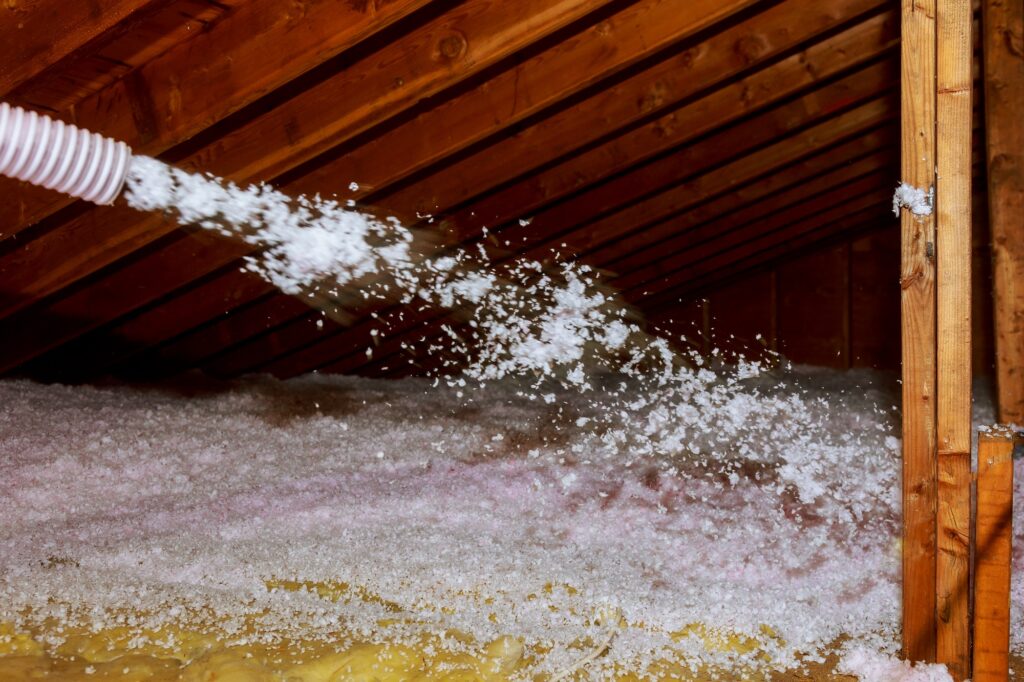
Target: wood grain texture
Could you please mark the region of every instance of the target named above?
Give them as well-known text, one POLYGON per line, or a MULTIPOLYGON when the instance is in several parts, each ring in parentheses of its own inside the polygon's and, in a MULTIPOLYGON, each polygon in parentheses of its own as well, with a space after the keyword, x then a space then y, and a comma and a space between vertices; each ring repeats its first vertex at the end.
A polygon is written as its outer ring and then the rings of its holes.
MULTIPOLYGON (((362 145, 320 165, 300 180, 304 194, 338 192, 338 177, 355 179, 361 188, 352 195, 356 200, 372 195, 371 201, 388 207, 402 203, 383 199, 389 186, 422 169, 429 167, 558 103, 662 49, 672 46, 751 4, 748 0, 726 2, 703 0, 689 4, 684 12, 675 1, 642 0, 492 77, 483 86, 455 94, 399 126, 381 133, 362 145)), ((650 115, 652 111, 665 108, 750 64, 731 50, 710 59, 698 60, 691 49, 676 58, 666 59, 617 83, 614 87, 565 107, 530 126, 533 143, 506 150, 517 154, 534 153, 538 164, 558 153, 539 138, 542 129, 554 131, 558 144, 580 144, 606 132, 609 120, 622 127, 650 115)), ((760 23, 762 13, 713 38, 716 45, 760 23)), ((755 59, 769 59, 787 43, 802 36, 785 36, 779 43, 768 46, 755 59)), ((503 149, 509 144, 496 141, 485 153, 519 166, 503 149)), ((878 0, 844 0, 856 6, 869 6, 878 0)), ((807 21, 807 34, 820 29, 814 21, 807 21)), ((468 176, 485 180, 477 168, 468 176)))
MULTIPOLYGON (((69 109, 50 115, 128 143, 136 153, 154 156, 191 137, 216 122, 427 4, 428 0, 392 0, 360 8, 352 3, 322 0, 286 4, 276 0, 250 0, 207 30, 167 51, 69 109)), ((74 201, 53 191, 26 186, 8 178, 0 178, 0 194, 14 199, 0 203, 0 238, 6 239, 74 201)), ((87 2, 57 3, 85 7, 87 2)))
POLYGON ((972 12, 970 0, 937 0, 936 137, 936 228, 937 284, 936 289, 938 502, 936 579, 937 583, 936 660, 947 665, 955 681, 970 678, 970 625, 969 616, 971 470, 970 466, 972 385, 971 320, 972 61, 972 12))
MULTIPOLYGON (((743 157, 743 149, 755 144, 767 133, 769 138, 772 128, 770 119, 754 118, 744 130, 759 131, 755 134, 723 135, 721 143, 716 137, 705 140, 704 151, 696 148, 691 149, 695 162, 691 167, 695 172, 707 162, 714 169, 704 176, 708 183, 722 183, 722 189, 728 188, 732 182, 739 183, 748 172, 752 178, 778 165, 786 164, 814 150, 816 146, 831 143, 877 125, 893 115, 894 106, 885 100, 875 100, 835 117, 828 126, 825 122, 804 129, 800 132, 746 156, 750 163, 740 168, 738 164, 727 166, 740 171, 731 180, 726 167, 716 167, 707 160, 718 158, 719 153, 728 153, 731 145, 739 146, 734 153, 743 157)), ((278 363, 274 361, 267 367, 289 375, 321 367, 326 371, 339 371, 350 366, 350 362, 323 365, 334 341, 329 338, 313 339, 313 344, 278 363)), ((535 246, 534 250, 524 252, 531 257, 546 257, 536 242, 544 243, 543 232, 533 233, 534 223, 527 226, 515 225, 509 230, 498 233, 501 239, 510 239, 525 246, 535 246), (527 242, 521 239, 528 235, 522 230, 528 230, 531 236, 527 242)), ((390 319, 380 327, 392 338, 410 340, 401 334, 420 335, 420 329, 407 321, 390 319)), ((780 117, 794 125, 800 120, 792 118, 798 110, 805 116, 814 111, 814 107, 798 102, 793 108, 793 113, 780 117)), ((623 176, 618 179, 626 187, 644 187, 644 182, 634 182, 623 176)), ((707 196, 712 192, 691 191, 690 201, 696 203, 698 197, 707 196)), ((574 214, 589 213, 595 207, 585 204, 574 214)), ((701 190, 711 186, 698 177, 696 181, 701 190)), ((592 264, 602 268, 605 263, 587 259, 592 264)), ((558 240, 574 239, 570 235, 564 234, 558 240)), ((586 227, 582 227, 579 234, 586 234, 586 227)), ((872 136, 865 136, 864 142, 870 141, 872 136)), ((536 223, 545 224, 538 216, 536 223)), ((586 201, 587 193, 580 196, 586 201)), ((622 198, 614 193, 612 198, 622 198)), ((839 216, 839 211, 829 215, 839 216)), ((553 219, 549 224, 558 225, 553 219)), ((574 242, 573 249, 579 248, 574 242)))
POLYGON ((1009 676, 1010 595, 1013 525, 1013 465, 1014 433, 1007 429, 996 428, 979 433, 978 453, 974 611, 973 682, 1007 682, 1009 676))
POLYGON ((1021 113, 1024 109, 1024 4, 1019 0, 984 0, 982 17, 984 64, 985 130, 987 155, 989 218, 993 268, 997 387, 999 420, 1004 423, 1024 423, 1024 217, 1024 128, 1021 124, 1021 113))
MULTIPOLYGON (((345 135, 354 135, 403 112, 418 101, 454 84, 603 5, 599 0, 560 0, 556 3, 539 0, 514 5, 529 21, 517 21, 517 15, 493 11, 493 0, 469 0, 451 14, 445 14, 327 80, 206 145, 179 163, 243 182, 266 180, 273 167, 282 170, 285 157, 298 164, 306 152, 329 138, 336 142, 345 135), (440 46, 454 36, 473 45, 449 59, 439 57, 440 46)), ((0 259, 0 274, 6 284, 0 306, 0 316, 14 313, 174 231, 176 223, 116 206, 94 208, 0 259)), ((218 267, 231 259, 221 258, 218 267)), ((237 257, 238 248, 228 249, 237 257)))
MULTIPOLYGON (((9 312, 26 306, 30 300, 49 294, 139 248, 155 237, 171 230, 173 226, 159 218, 146 217, 129 229, 119 230, 100 217, 109 211, 93 211, 16 253, 16 264, 6 263, 15 269, 3 273, 12 291, 22 290, 22 295, 4 301, 4 309, 9 312), (44 267, 54 259, 55 250, 74 251, 51 267, 44 267)), ((872 77, 852 76, 854 85, 848 87, 846 79, 825 89, 823 94, 814 93, 768 116, 766 123, 753 123, 746 127, 763 139, 804 124, 808 115, 826 116, 838 106, 875 89, 888 82, 884 76, 885 71, 871 66, 872 77)), ((132 296, 142 305, 155 299, 153 289, 133 285, 125 279, 120 279, 120 285, 113 288, 120 293, 93 309, 96 326, 110 320, 102 310, 115 310, 119 316, 131 312, 126 299, 132 296)), ((76 330, 65 324, 59 331, 49 329, 37 336, 24 328, 22 338, 36 340, 18 345, 18 352, 5 353, 12 368, 23 352, 37 354, 89 329, 76 330)), ((243 254, 239 248, 226 247, 218 251, 214 250, 189 263, 172 263, 167 269, 181 273, 192 270, 197 278, 243 254)), ((868 34, 877 37, 869 51, 883 50, 887 40, 883 22, 872 22, 868 34)), ((73 302, 56 302, 49 316, 67 319, 69 306, 82 304, 85 295, 72 294, 73 302)), ((715 153, 741 152, 749 143, 740 135, 715 153)), ((628 179, 631 193, 650 191, 650 180, 628 179)), ((674 172, 678 166, 670 162, 662 162, 657 172, 674 172)), ((827 135, 803 137, 813 145, 831 137, 827 135)), ((837 126, 836 135, 847 135, 852 131, 844 126, 837 126)), ((186 251, 178 250, 182 257, 189 257, 186 251)), ((145 272, 136 267, 131 272, 145 272)), ((514 169, 505 168, 506 175, 514 169)), ((293 189, 302 189, 300 183, 293 189)))
MULTIPOLYGON (((936 653, 936 546, 935 325, 935 266, 934 257, 935 229, 934 216, 918 217, 903 209, 901 216, 902 422, 903 492, 903 588, 902 595, 903 655, 911 661, 934 661, 936 653)), ((902 0, 901 180, 923 189, 935 186, 935 88, 936 0, 902 0)))
POLYGON ((12 0, 0 6, 0 62, 0 96, 3 96, 85 46, 133 15, 166 0, 104 0, 97 2, 58 0, 12 0))

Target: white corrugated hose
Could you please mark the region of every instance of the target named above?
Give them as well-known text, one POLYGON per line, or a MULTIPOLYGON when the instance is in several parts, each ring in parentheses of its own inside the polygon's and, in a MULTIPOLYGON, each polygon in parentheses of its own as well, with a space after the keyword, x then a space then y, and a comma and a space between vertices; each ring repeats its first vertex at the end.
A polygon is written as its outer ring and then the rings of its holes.
POLYGON ((0 103, 0 173, 24 181, 102 205, 111 204, 122 189, 132 154, 131 150, 126 144, 5 103, 0 103))

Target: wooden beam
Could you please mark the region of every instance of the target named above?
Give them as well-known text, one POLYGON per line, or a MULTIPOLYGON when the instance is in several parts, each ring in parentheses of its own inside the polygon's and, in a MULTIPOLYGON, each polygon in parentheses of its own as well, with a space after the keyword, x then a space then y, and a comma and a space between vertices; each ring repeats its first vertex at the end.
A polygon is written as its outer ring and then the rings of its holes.
MULTIPOLYGON (((754 4, 746 0, 725 2, 701 0, 684 8, 663 0, 643 0, 625 8, 547 50, 538 53, 489 79, 483 86, 462 92, 419 114, 415 118, 315 168, 301 179, 302 193, 328 195, 339 191, 338 178, 352 178, 361 187, 351 196, 385 206, 401 206, 403 211, 416 210, 412 203, 383 199, 389 186, 594 85, 646 57, 681 42, 723 18, 754 4)), ((540 137, 557 128, 559 144, 584 144, 583 136, 605 135, 609 122, 620 128, 673 104, 751 63, 732 50, 695 64, 694 48, 690 48, 553 114, 529 127, 535 164, 557 155, 540 137), (567 137, 565 130, 579 131, 567 137)), ((718 45, 736 37, 739 26, 749 31, 763 20, 776 22, 777 7, 709 38, 718 45)), ((484 153, 497 156, 513 150, 517 156, 507 158, 503 172, 523 154, 523 149, 510 150, 506 139, 484 153)), ((773 43, 752 58, 758 61, 769 58, 783 46, 773 43)), ((865 6, 878 0, 845 0, 865 6)), ((818 28, 813 21, 807 21, 807 31, 818 28)), ((478 170, 471 177, 484 180, 478 170)))
MULTIPOLYGON (((80 221, 98 221, 86 229, 72 229, 73 238, 59 230, 32 243, 32 249, 13 254, 19 260, 16 272, 5 272, 5 278, 31 290, 32 294, 5 301, 7 310, 18 310, 35 298, 84 276, 99 263, 110 261, 124 249, 133 250, 156 234, 165 233, 170 228, 161 218, 148 218, 132 229, 133 239, 119 244, 127 235, 111 235, 113 242, 100 240, 103 250, 99 250, 92 236, 110 228, 99 220, 100 212, 91 212, 80 221), (44 241, 52 241, 55 249, 65 250, 71 240, 82 246, 75 254, 61 260, 58 267, 32 267, 40 258, 50 263, 50 257, 44 257, 44 241)), ((825 113, 850 92, 841 87, 829 97, 811 94, 808 99, 787 105, 767 118, 768 124, 753 122, 744 125, 759 139, 776 131, 799 126, 808 112, 825 113)), ((129 299, 139 301, 134 307, 148 302, 141 295, 153 296, 156 291, 148 288, 143 289, 122 279, 119 286, 109 285, 116 293, 112 299, 103 298, 103 304, 91 303, 93 317, 88 321, 92 328, 112 319, 108 313, 98 314, 105 309, 122 316, 133 308, 127 308, 129 299)), ((179 272, 190 271, 199 277, 244 254, 244 249, 237 246, 211 250, 200 258, 164 269, 179 272)), ((89 327, 76 329, 66 324, 59 332, 49 329, 34 341, 20 345, 21 351, 36 354, 87 331, 89 327)), ((82 304, 88 295, 78 291, 68 299, 55 302, 61 312, 50 311, 46 317, 65 319, 72 317, 72 306, 82 304)), ((725 155, 732 148, 738 152, 748 141, 738 137, 714 152, 725 155)), ((651 181, 642 179, 631 183, 633 193, 650 187, 651 181)), ((12 352, 4 354, 9 367, 26 359, 12 352)), ((26 341, 34 336, 23 327, 19 336, 26 341)), ((132 267, 130 272, 143 272, 138 268, 132 267)), ((186 251, 180 251, 182 256, 190 258, 186 251)))
MULTIPOLYGON (((719 125, 739 116, 745 111, 791 94, 804 86, 877 56, 894 44, 895 34, 892 15, 886 13, 874 17, 761 71, 756 72, 724 88, 716 89, 697 102, 676 110, 646 126, 651 144, 644 152, 636 145, 630 146, 628 153, 607 153, 602 157, 617 165, 624 159, 652 154, 673 140, 665 131, 672 130, 677 135, 696 136, 711 125, 719 125)), ((370 186, 385 178, 389 179, 396 174, 386 168, 417 164, 416 154, 402 154, 395 152, 378 157, 379 170, 368 164, 365 169, 367 174, 342 174, 341 167, 360 169, 361 148, 322 168, 334 168, 335 177, 370 177, 370 186)), ((701 51, 716 58, 694 61, 688 69, 686 87, 680 95, 725 75, 720 64, 739 69, 729 60, 719 61, 717 52, 708 48, 701 51)), ((604 106, 595 110, 601 115, 609 116, 608 107, 616 102, 636 100, 662 76, 659 67, 628 79, 629 83, 638 83, 631 93, 622 85, 612 88, 613 100, 602 95, 596 99, 604 106)), ((572 155, 566 162, 546 171, 544 175, 553 175, 563 166, 571 165, 560 172, 578 177, 582 169, 593 176, 601 167, 590 158, 585 168, 576 168, 578 155, 572 155)), ((727 46, 740 39, 730 30, 712 37, 712 43, 727 46)), ((320 169, 295 184, 307 193, 316 188, 310 185, 311 178, 319 178, 325 173, 320 169)), ((441 139, 443 144, 451 144, 452 132, 441 136, 423 135, 424 140, 441 139)), ((870 134, 859 138, 849 144, 861 146, 876 139, 876 135, 870 134)), ((232 280, 243 276, 228 276, 222 277, 222 284, 227 290, 233 286, 232 280)), ((390 132, 368 144, 378 150, 383 149, 377 142, 392 138, 390 132)), ((492 100, 490 87, 486 90, 472 90, 473 94, 483 92, 485 103, 492 100)), ((110 334, 115 337, 126 336, 131 330, 114 329, 110 334)), ((411 129, 420 130, 420 120, 430 120, 425 113, 413 121, 418 124, 411 129)), ((515 203, 514 211, 525 209, 520 197, 515 203)), ((729 194, 739 196, 743 188, 732 187, 729 194)), ((506 211, 503 219, 510 220, 517 214, 506 211)), ((836 158, 846 158, 843 150, 837 150, 836 158)), ((604 171, 612 174, 618 167, 613 165, 604 171)), ((667 91, 662 94, 667 100, 675 91, 667 91)), ((808 173, 814 173, 817 166, 808 165, 808 173)), ((734 50, 722 50, 726 55, 737 54, 734 50)), ((531 179, 512 187, 534 183, 531 179)), ((448 111, 447 105, 432 111, 448 111)), ((600 130, 601 122, 594 123, 596 132, 600 130)), ((665 65, 675 67, 675 61, 669 60, 665 65)), ((406 148, 416 149, 407 139, 406 148)), ((628 119, 632 114, 625 110, 622 114, 628 119)), ((568 138, 562 136, 559 143, 565 143, 568 138)), ((395 139, 406 139, 404 132, 395 139)), ((547 201, 558 197, 548 194, 547 201)), ((538 150, 530 148, 548 154, 550 149, 538 150)), ((461 103, 470 106, 472 99, 461 103)), ((460 214, 476 213, 471 209, 460 214)), ((575 112, 581 105, 569 109, 575 112)), ((479 104, 486 113, 487 106, 479 104)), ((635 133, 626 133, 626 139, 635 133)), ((567 191, 570 185, 562 183, 567 191)), ((786 177, 776 174, 772 178, 786 177)), ((702 215, 699 210, 692 215, 702 215)), ((745 21, 739 28, 747 26, 745 21)))
POLYGON ((99 38, 122 22, 156 5, 166 4, 167 0, 103 0, 99 2, 69 2, 65 0, 29 0, 25 2, 9 2, 0 7, 0 35, 4 36, 0 44, 0 96, 5 95, 99 38))
MULTIPOLYGON (((133 73, 76 104, 72 109, 50 115, 126 142, 138 153, 154 156, 186 140, 223 118, 426 5, 429 0, 396 0, 385 3, 355 3, 326 0, 288 4, 275 0, 250 0, 207 30, 136 69, 133 73)), ((8 238, 74 201, 61 194, 0 177, 0 194, 11 199, 0 203, 0 238, 8 238)), ((87 3, 74 2, 59 6, 89 7, 87 3)))
MULTIPOLYGON (((895 155, 888 150, 883 151, 852 163, 843 164, 828 172, 778 192, 748 207, 731 213, 724 219, 708 221, 695 225, 683 220, 689 217, 690 212, 671 221, 673 236, 640 249, 635 247, 628 236, 609 245, 608 249, 620 246, 622 255, 606 267, 622 275, 631 274, 691 249, 696 245, 736 228, 780 212, 787 219, 795 219, 795 214, 784 210, 797 208, 799 212, 807 212, 810 202, 820 202, 819 195, 844 186, 852 197, 858 190, 847 184, 857 182, 868 176, 877 176, 878 171, 891 168, 895 155)), ((616 288, 628 286, 616 281, 616 288)))
MULTIPOLYGON (((700 132, 715 128, 715 114, 723 110, 730 121, 777 101, 765 75, 754 78, 749 90, 734 89, 705 103, 713 105, 713 111, 700 112, 696 107, 684 112, 669 110, 653 122, 616 140, 614 144, 576 151, 586 142, 600 139, 609 132, 606 120, 590 130, 579 130, 571 118, 559 116, 499 142, 469 157, 458 159, 436 170, 427 182, 369 198, 384 205, 411 206, 415 212, 434 213, 480 199, 483 190, 496 186, 498 182, 466 183, 467 178, 508 178, 510 164, 523 179, 544 161, 579 156, 573 163, 563 166, 554 179, 547 173, 537 176, 526 188, 543 204, 661 153, 695 137, 689 126, 698 121, 700 132), (728 108, 719 107, 723 99, 731 102, 728 108), (737 91, 752 99, 748 102, 736 95, 737 91)), ((674 60, 680 72, 693 75, 695 83, 707 88, 724 72, 740 70, 753 44, 755 56, 763 47, 773 55, 844 21, 879 3, 859 1, 842 6, 801 6, 800 28, 795 27, 789 3, 774 8, 787 13, 764 13, 674 60), (781 43, 776 36, 787 36, 781 43)), ((787 67, 808 57, 815 61, 810 70, 821 68, 835 74, 829 62, 862 63, 856 54, 870 44, 872 52, 892 39, 884 19, 873 19, 859 31, 862 41, 834 51, 836 45, 850 39, 848 34, 828 46, 808 50, 774 73, 780 77, 779 89, 791 92, 816 81, 805 72, 802 79, 787 67)), ((482 206, 466 207, 451 218, 464 238, 479 235, 481 226, 498 227, 491 202, 482 206)), ((612 113, 621 112, 626 104, 645 109, 660 96, 660 89, 652 86, 646 94, 606 104, 612 113)), ((536 209, 537 204, 508 197, 523 212, 536 209)), ((688 92, 684 89, 667 96, 674 97, 688 92)))
MULTIPOLYGON (((882 99, 859 107, 834 119, 832 128, 823 123, 805 130, 791 138, 787 138, 770 148, 760 150, 755 154, 778 163, 787 163, 813 149, 815 144, 827 144, 876 125, 893 114, 893 107, 882 99)), ((738 140, 745 145, 754 145, 763 136, 769 136, 773 128, 761 118, 756 118, 744 126, 744 133, 731 135, 727 132, 702 142, 699 149, 691 149, 693 156, 701 159, 700 165, 694 163, 695 168, 707 164, 714 167, 713 161, 720 154, 730 154, 731 145, 738 140)), ((296 374, 314 369, 330 359, 322 356, 330 353, 330 339, 318 343, 328 346, 325 350, 316 343, 284 363, 296 368, 296 374), (306 361, 307 352, 311 359, 306 361)), ((760 162, 751 160, 742 172, 751 172, 755 178, 775 165, 770 163, 764 168, 760 162)), ((387 324, 382 327, 391 335, 413 327, 397 321, 387 324)), ((816 108, 811 104, 798 101, 794 106, 794 113, 798 110, 805 115, 816 108)), ((543 223, 539 228, 532 224, 524 228, 517 226, 510 228, 515 237, 513 246, 518 242, 521 229, 545 229, 543 223)), ((631 187, 642 187, 646 184, 624 176, 621 182, 631 187)), ((712 173, 726 182, 722 189, 728 186, 727 176, 717 168, 712 173)), ((777 114, 777 116, 794 124, 790 114, 777 114)), ((537 251, 526 254, 532 257, 543 257, 547 254, 537 251)), ((620 193, 616 190, 613 195, 629 199, 627 190, 620 193)), ((593 210, 592 205, 576 209, 576 213, 593 210)), ((704 192, 692 192, 694 197, 704 196, 704 192)), ((654 182, 647 180, 646 187, 650 190, 654 182)), ((507 232, 499 232, 499 238, 504 239, 507 232)), ((275 369, 282 370, 275 362, 275 369)), ((586 226, 580 232, 586 234, 586 226)))
POLYGON ((581 193, 572 200, 536 214, 528 225, 513 224, 497 233, 498 238, 530 257, 541 259, 549 257, 553 245, 565 253, 584 253, 615 240, 641 226, 647 226, 678 214, 737 185, 814 152, 818 148, 841 142, 856 132, 874 128, 895 114, 894 102, 887 97, 876 98, 890 84, 885 71, 871 69, 864 80, 837 83, 831 92, 818 92, 709 137, 680 151, 681 160, 669 156, 581 193), (829 116, 829 103, 852 96, 855 103, 872 96, 876 97, 838 115, 829 116), (679 170, 693 174, 688 177, 678 178, 679 170), (766 145, 755 151, 745 152, 755 145, 766 145))
MULTIPOLYGON (((871 19, 770 67, 750 74, 733 84, 717 88, 698 101, 660 116, 649 124, 623 134, 597 147, 569 153, 556 165, 544 168, 520 181, 463 204, 449 219, 464 239, 478 237, 483 224, 493 229, 516 218, 530 216, 544 207, 584 187, 626 170, 632 165, 661 154, 686 141, 691 140, 743 115, 770 105, 816 82, 815 74, 833 75, 881 54, 891 43, 893 33, 887 15, 871 19)), ((735 52, 733 45, 739 45, 739 37, 732 42, 724 41, 720 49, 715 41, 708 60, 696 60, 690 67, 691 73, 699 80, 718 54, 735 52)), ((521 144, 502 150, 514 161, 535 147, 521 144)), ((564 152, 565 138, 545 139, 544 151, 564 152)), ((441 205, 462 200, 462 194, 449 194, 434 188, 435 196, 442 196, 441 205)))
POLYGON ((745 206, 754 211, 760 200, 778 193, 799 192, 800 187, 817 185, 819 179, 846 172, 849 166, 861 167, 865 163, 878 162, 886 155, 897 156, 898 131, 887 125, 880 128, 859 134, 845 142, 825 146, 817 153, 794 162, 783 164, 763 175, 738 186, 734 186, 714 199, 697 205, 662 223, 652 225, 586 253, 586 258, 605 263, 610 271, 622 272, 641 259, 646 252, 665 240, 674 238, 679 233, 721 217, 732 210, 745 206))
POLYGON ((831 221, 809 221, 791 233, 778 233, 746 248, 725 253, 714 263, 714 267, 703 268, 692 277, 681 279, 678 286, 670 287, 652 295, 637 299, 636 305, 649 314, 655 314, 678 303, 688 297, 709 292, 713 287, 771 263, 802 254, 824 242, 838 238, 843 235, 856 235, 869 230, 876 230, 886 221, 886 213, 875 204, 831 221))
POLYGON ((1005 427, 979 432, 978 458, 975 573, 973 602, 974 616, 973 682, 1008 682, 1009 676, 1010 600, 1013 524, 1014 433, 1005 427))
POLYGON ((841 191, 831 193, 830 201, 819 204, 813 214, 791 222, 770 217, 753 223, 721 240, 712 240, 701 247, 665 263, 663 267, 666 272, 656 279, 648 280, 642 270, 638 270, 628 289, 622 292, 627 301, 638 303, 646 298, 655 301, 661 300, 662 292, 675 290, 693 280, 778 245, 793 243, 802 235, 828 225, 850 226, 863 224, 863 214, 876 215, 885 204, 886 193, 877 188, 884 180, 883 176, 872 180, 866 187, 874 185, 875 189, 867 189, 861 195, 843 196, 841 191))
MULTIPOLYGON (((904 657, 913 661, 935 661, 936 652, 936 529, 935 398, 935 216, 916 216, 904 208, 901 214, 902 403, 903 512, 902 627, 904 657)), ((935 0, 902 0, 902 85, 901 89, 902 139, 901 181, 927 191, 935 185, 935 0)))
POLYGON ((983 0, 983 21, 985 128, 988 169, 988 196, 993 265, 994 303, 998 409, 1000 422, 1024 424, 1024 218, 1024 128, 1019 120, 1024 109, 1024 4, 1019 0, 983 0))
POLYGON ((842 211, 834 210, 850 201, 876 201, 880 195, 884 205, 884 188, 891 187, 892 178, 888 172, 874 172, 838 185, 833 186, 806 200, 798 201, 774 211, 768 211, 753 219, 743 220, 743 211, 738 220, 732 216, 725 220, 714 221, 688 233, 675 250, 665 248, 659 256, 637 264, 611 281, 611 285, 627 294, 638 289, 649 290, 648 284, 662 280, 691 276, 691 266, 702 265, 715 254, 735 248, 748 246, 754 241, 803 221, 814 220, 819 214, 827 212, 831 215, 842 215, 842 211))
POLYGON ((937 619, 936 660, 946 665, 957 682, 970 678, 970 626, 969 622, 972 368, 971 363, 971 316, 972 62, 972 10, 970 0, 937 0, 936 143, 936 183, 937 419, 938 485, 937 550, 937 619))

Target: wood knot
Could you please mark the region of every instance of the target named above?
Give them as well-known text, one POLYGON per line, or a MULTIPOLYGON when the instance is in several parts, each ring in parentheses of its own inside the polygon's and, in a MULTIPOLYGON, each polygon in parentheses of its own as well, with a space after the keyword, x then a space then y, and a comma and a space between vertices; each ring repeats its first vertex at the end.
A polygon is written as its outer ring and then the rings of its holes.
POLYGON ((638 108, 641 113, 647 113, 659 108, 665 103, 668 89, 661 81, 657 82, 640 97, 637 104, 638 108))
POLYGON ((914 283, 923 278, 923 273, 918 269, 909 275, 900 279, 900 285, 902 290, 906 290, 915 284, 914 283))
POLYGON ((693 65, 700 53, 700 46, 687 49, 678 55, 677 59, 680 63, 680 66, 684 68, 689 68, 693 65))
POLYGON ((455 31, 449 35, 440 40, 438 44, 438 53, 441 59, 447 61, 454 61, 465 55, 468 47, 468 43, 465 36, 461 32, 455 31))
POLYGON ((735 48, 736 52, 742 57, 745 62, 749 64, 754 62, 766 52, 767 46, 764 40, 761 36, 753 35, 747 35, 737 41, 735 48))

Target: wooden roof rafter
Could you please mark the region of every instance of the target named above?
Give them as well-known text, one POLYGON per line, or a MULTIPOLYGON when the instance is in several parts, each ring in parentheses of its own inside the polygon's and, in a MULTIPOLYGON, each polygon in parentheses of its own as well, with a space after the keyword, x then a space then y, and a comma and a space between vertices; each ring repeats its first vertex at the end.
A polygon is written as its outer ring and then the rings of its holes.
MULTIPOLYGON (((258 104, 227 115, 169 153, 177 162, 240 177, 281 176, 287 192, 328 192, 353 179, 363 183, 355 195, 406 217, 427 209, 440 211, 469 244, 487 224, 510 252, 543 259, 559 243, 600 266, 615 266, 626 285, 658 254, 686 246, 682 225, 703 241, 722 239, 720 226, 751 236, 756 215, 785 211, 784 201, 743 189, 760 178, 783 177, 818 148, 844 145, 859 133, 875 141, 894 110, 869 102, 892 85, 891 53, 896 39, 895 17, 883 0, 842 0, 809 8, 796 0, 718 3, 684 16, 663 0, 560 3, 549 21, 519 30, 497 21, 483 0, 467 0, 450 9, 423 5, 398 18, 397 40, 360 54, 364 58, 437 44, 460 30, 479 61, 438 69, 445 52, 420 53, 427 71, 398 95, 359 94, 369 105, 339 112, 320 105, 299 121, 300 113, 358 76, 359 60, 336 71, 284 82, 285 100, 265 92, 258 104), (560 71, 552 80, 544 65, 568 67, 582 59, 593 67, 582 80, 560 71), (638 250, 626 259, 615 254, 616 244, 638 250), (729 202, 732 191, 749 202, 729 202)), ((370 304, 342 311, 351 321, 342 326, 237 269, 249 249, 206 234, 183 232, 162 219, 136 215, 114 208, 56 214, 48 227, 29 230, 28 248, 8 246, 0 256, 0 277, 6 284, 0 307, 0 330, 19 330, 0 355, 0 368, 69 369, 79 362, 81 376, 110 369, 130 373, 150 364, 179 369, 200 365, 220 374, 269 369, 284 375, 317 367, 334 368, 353 348, 365 353, 368 329, 389 328, 398 347, 425 330, 414 328, 437 315, 370 304)), ((448 50, 462 59, 471 51, 455 37, 448 50)), ((806 191, 807 202, 829 187, 823 180, 806 191)), ((213 29, 235 20, 239 7, 213 29)), ((880 153, 863 163, 885 164, 880 153)))

